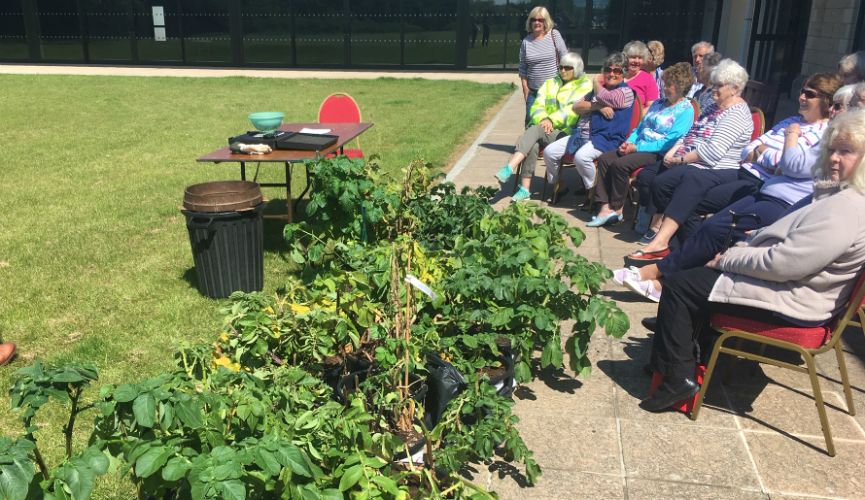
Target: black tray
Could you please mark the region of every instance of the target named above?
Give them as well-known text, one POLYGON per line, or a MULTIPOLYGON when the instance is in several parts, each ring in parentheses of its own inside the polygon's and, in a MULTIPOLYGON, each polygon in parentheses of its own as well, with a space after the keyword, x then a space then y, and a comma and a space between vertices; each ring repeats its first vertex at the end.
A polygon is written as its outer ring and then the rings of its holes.
POLYGON ((328 148, 336 143, 339 137, 335 135, 312 134, 306 133, 296 133, 287 137, 281 138, 277 143, 277 149, 290 150, 308 150, 319 151, 328 148))
POLYGON ((264 134, 257 132, 248 132, 242 135, 230 138, 229 139, 229 145, 234 143, 249 144, 265 144, 269 146, 273 149, 280 149, 278 146, 278 141, 295 133, 292 132, 278 131, 278 137, 264 137, 264 134))

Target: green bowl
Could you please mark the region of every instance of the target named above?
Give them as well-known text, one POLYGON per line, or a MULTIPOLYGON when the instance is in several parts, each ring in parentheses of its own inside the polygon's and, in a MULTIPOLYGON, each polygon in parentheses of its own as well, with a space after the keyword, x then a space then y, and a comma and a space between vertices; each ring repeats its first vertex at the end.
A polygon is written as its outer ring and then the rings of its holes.
POLYGON ((257 130, 266 133, 270 133, 274 131, 282 124, 285 114, 281 112, 259 112, 250 114, 249 118, 253 126, 257 130))

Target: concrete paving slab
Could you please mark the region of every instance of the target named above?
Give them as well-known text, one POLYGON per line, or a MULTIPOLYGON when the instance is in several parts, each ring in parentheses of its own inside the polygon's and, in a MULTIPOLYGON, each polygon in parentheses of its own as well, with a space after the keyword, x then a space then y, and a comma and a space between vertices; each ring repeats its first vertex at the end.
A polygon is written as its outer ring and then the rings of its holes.
POLYGON ((769 496, 759 491, 704 485, 695 485, 669 481, 659 481, 628 478, 627 482, 628 500, 692 500, 696 499, 705 500, 768 500, 769 496))
POLYGON ((586 472, 616 475, 621 473, 617 426, 615 418, 603 418, 571 416, 556 414, 527 412, 520 415, 521 421, 517 425, 526 444, 534 453, 534 457, 543 468, 565 470, 575 472, 586 472))
POLYGON ((626 498, 624 494, 623 481, 621 477, 593 474, 571 471, 546 469, 536 485, 531 487, 511 478, 508 474, 495 471, 490 484, 491 488, 497 492, 501 499, 542 500, 587 499, 617 500, 626 498))

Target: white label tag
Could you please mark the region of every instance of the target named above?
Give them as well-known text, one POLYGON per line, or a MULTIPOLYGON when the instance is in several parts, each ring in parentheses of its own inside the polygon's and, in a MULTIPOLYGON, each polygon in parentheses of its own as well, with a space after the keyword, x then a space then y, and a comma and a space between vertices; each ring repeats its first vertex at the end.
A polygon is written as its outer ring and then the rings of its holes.
POLYGON ((153 6, 152 9, 153 22, 154 26, 165 26, 164 15, 164 10, 162 6, 153 6))
POLYGON ((154 40, 157 41, 166 41, 166 31, 165 27, 154 27, 154 40))
POLYGON ((426 285, 418 279, 409 273, 404 280, 417 288, 432 299, 435 300, 436 296, 434 292, 426 285))

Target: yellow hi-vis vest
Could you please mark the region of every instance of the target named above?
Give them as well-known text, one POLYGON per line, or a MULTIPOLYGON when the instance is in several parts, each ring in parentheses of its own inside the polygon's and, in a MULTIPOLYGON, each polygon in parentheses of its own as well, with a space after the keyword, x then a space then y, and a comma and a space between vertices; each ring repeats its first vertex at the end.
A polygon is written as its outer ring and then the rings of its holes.
POLYGON ((578 114, 573 111, 573 104, 579 101, 594 88, 591 79, 586 76, 563 83, 559 74, 546 81, 538 90, 536 99, 530 110, 531 118, 529 125, 537 125, 544 119, 550 119, 555 129, 560 130, 570 135, 579 118, 578 114))

